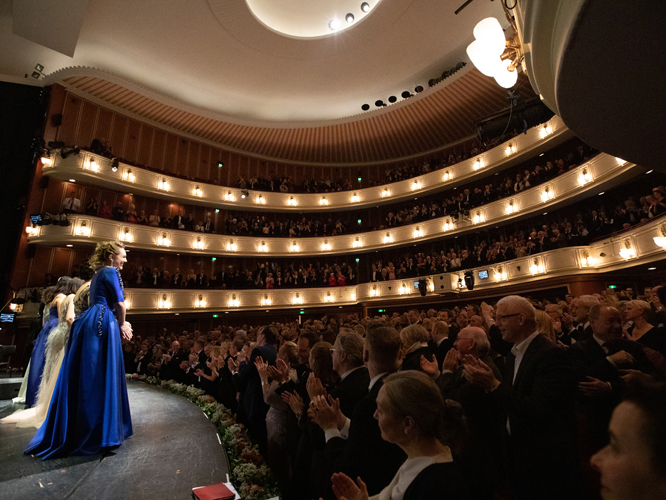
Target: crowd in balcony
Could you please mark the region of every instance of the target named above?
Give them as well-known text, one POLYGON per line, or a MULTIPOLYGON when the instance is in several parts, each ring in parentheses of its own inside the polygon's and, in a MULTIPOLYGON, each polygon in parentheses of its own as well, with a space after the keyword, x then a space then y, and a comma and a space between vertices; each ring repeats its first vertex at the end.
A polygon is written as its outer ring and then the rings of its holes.
POLYGON ((640 296, 629 286, 617 294, 612 289, 590 295, 530 298, 509 295, 496 302, 461 303, 439 308, 400 310, 382 316, 332 315, 300 322, 219 326, 210 331, 165 331, 149 338, 136 327, 134 340, 123 342, 126 372, 152 375, 201 388, 236 413, 253 437, 278 481, 282 496, 297 500, 369 497, 417 499, 447 498, 456 499, 553 499, 596 498, 602 484, 604 497, 621 500, 662 498, 666 491, 665 461, 666 375, 665 287, 646 287, 640 296), (617 466, 626 454, 628 464, 640 463, 641 467, 617 466), (590 473, 590 464, 600 475, 590 473))
MULTIPOLYGON (((472 237, 452 238, 439 242, 425 243, 416 248, 410 247, 385 251, 373 259, 369 271, 360 273, 347 257, 284 259, 258 259, 250 266, 237 264, 232 257, 222 263, 222 268, 211 275, 199 269, 179 270, 143 265, 144 259, 140 256, 126 267, 123 276, 128 286, 164 288, 272 289, 323 287, 349 285, 361 282, 374 282, 405 279, 461 271, 478 267, 498 265, 511 260, 567 247, 587 245, 595 240, 649 221, 652 213, 654 218, 666 212, 665 187, 656 185, 648 196, 639 196, 645 189, 642 180, 580 204, 560 210, 549 217, 541 216, 509 226, 485 230, 472 237)), ((654 181, 662 180, 656 173, 654 181)))

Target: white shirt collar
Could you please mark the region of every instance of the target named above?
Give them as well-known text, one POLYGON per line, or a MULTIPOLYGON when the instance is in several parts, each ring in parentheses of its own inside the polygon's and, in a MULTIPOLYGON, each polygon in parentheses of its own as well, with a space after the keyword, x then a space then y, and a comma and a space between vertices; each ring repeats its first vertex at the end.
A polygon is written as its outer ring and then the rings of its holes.
POLYGON ((389 485, 382 490, 378 496, 378 500, 402 500, 405 493, 414 480, 423 470, 431 465, 438 463, 449 463, 454 461, 450 450, 447 446, 445 451, 438 455, 432 456, 425 456, 408 459, 404 462, 389 485))
POLYGON ((357 370, 363 367, 361 366, 359 366, 351 369, 341 375, 340 378, 341 381, 345 379, 348 375, 357 370))
POLYGON ((539 334, 538 330, 533 333, 519 344, 515 344, 510 351, 517 357, 520 355, 521 359, 524 354, 532 341, 539 334))
POLYGON ((369 391, 372 390, 373 387, 378 380, 388 373, 389 372, 382 372, 371 379, 369 386, 369 391))

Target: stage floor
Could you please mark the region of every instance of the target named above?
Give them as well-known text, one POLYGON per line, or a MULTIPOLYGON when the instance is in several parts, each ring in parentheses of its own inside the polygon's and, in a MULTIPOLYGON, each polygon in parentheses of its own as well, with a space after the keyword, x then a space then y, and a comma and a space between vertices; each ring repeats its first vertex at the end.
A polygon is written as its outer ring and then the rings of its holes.
MULTIPOLYGON (((36 429, 17 428, 13 424, 0 425, 0 495, 3 500, 36 499, 132 499, 174 499, 183 500, 191 498, 191 488, 227 481, 228 461, 214 426, 195 404, 164 389, 138 382, 127 382, 134 434, 109 456, 75 457, 45 461, 23 454, 24 449, 35 434, 36 429)), ((22 406, 4 400, 0 406, 0 418, 12 413, 22 406)))

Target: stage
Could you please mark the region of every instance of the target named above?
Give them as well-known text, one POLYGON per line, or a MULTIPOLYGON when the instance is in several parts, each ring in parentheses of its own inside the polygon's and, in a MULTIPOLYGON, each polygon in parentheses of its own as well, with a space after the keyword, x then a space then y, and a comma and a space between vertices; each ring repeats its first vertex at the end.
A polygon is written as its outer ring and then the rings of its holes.
MULTIPOLYGON (((3 500, 36 499, 137 499, 190 499, 192 488, 227 481, 228 461, 214 426, 195 404, 164 389, 139 382, 127 382, 134 434, 118 449, 106 456, 76 457, 44 461, 22 453, 37 429, 17 428, 14 424, 0 425, 0 492, 3 500)), ((0 418, 12 413, 23 406, 1 401, 0 418)))

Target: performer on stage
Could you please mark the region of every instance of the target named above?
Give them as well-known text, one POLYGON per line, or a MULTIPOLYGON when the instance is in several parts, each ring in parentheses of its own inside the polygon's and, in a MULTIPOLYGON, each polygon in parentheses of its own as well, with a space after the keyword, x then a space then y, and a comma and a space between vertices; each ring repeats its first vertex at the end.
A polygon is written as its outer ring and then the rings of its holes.
POLYGON ((96 270, 90 286, 90 308, 83 312, 73 323, 65 356, 46 419, 25 451, 46 459, 74 455, 91 455, 122 444, 123 440, 133 434, 124 370, 121 336, 128 340, 132 337, 131 325, 125 321, 125 310, 123 288, 120 272, 126 260, 126 253, 122 243, 107 241, 98 244, 90 261, 91 267, 96 270))
POLYGON ((59 319, 59 324, 50 331, 46 345, 44 367, 36 403, 32 408, 19 411, 1 420, 0 423, 16 423, 18 427, 32 427, 39 428, 45 420, 64 356, 66 346, 70 328, 75 318, 74 306, 73 301, 78 288, 83 284, 83 280, 76 278, 70 278, 62 292, 67 295, 58 307, 59 311, 58 315, 59 319))
POLYGON ((38 390, 40 386, 45 363, 45 357, 46 345, 49 334, 58 324, 58 310, 61 303, 67 295, 62 291, 69 287, 70 277, 64 276, 60 278, 55 286, 46 289, 43 295, 43 299, 49 308, 49 315, 35 341, 31 356, 29 369, 26 374, 27 382, 27 387, 25 399, 26 408, 31 408, 36 404, 38 390))

